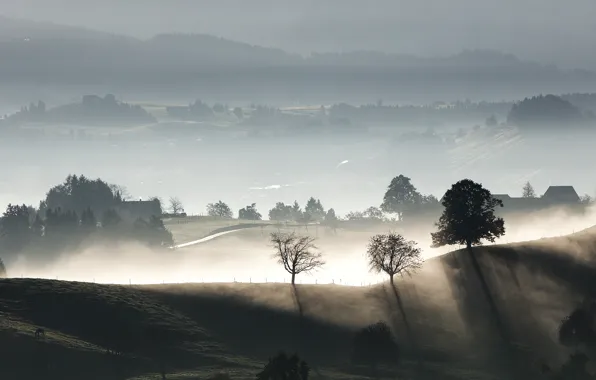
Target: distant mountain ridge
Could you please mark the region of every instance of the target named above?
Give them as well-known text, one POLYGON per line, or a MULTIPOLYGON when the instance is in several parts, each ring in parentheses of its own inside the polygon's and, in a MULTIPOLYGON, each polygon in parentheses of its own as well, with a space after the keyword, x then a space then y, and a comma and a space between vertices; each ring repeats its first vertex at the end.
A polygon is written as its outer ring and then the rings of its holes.
POLYGON ((543 84, 582 83, 587 79, 596 81, 596 74, 585 71, 565 71, 553 66, 523 61, 513 55, 489 50, 467 50, 452 56, 427 58, 370 51, 358 51, 342 53, 314 53, 308 56, 287 53, 280 49, 263 47, 202 34, 162 34, 147 40, 138 39, 74 27, 2 18, 0 22, 0 83, 67 84, 94 84, 126 86, 209 86, 217 89, 224 83, 231 88, 245 85, 249 93, 266 83, 269 88, 288 89, 303 86, 302 91, 311 91, 305 87, 322 86, 332 89, 346 85, 357 87, 356 82, 361 82, 372 88, 384 86, 441 84, 475 86, 493 83, 518 85, 525 83, 543 84))

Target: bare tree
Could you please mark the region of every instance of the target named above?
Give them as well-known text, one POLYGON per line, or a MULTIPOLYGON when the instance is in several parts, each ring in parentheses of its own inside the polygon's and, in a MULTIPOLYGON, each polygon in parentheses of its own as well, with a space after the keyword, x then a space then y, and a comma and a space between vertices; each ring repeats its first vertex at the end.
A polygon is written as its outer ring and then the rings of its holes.
POLYGON ((529 181, 525 183, 522 190, 522 197, 525 198, 536 198, 536 194, 534 188, 530 183, 529 181))
POLYGON ((406 274, 410 275, 421 267, 422 261, 420 253, 420 249, 416 248, 416 243, 413 241, 408 241, 401 235, 392 232, 387 234, 379 234, 372 237, 367 248, 367 257, 369 264, 370 271, 379 273, 384 272, 389 275, 391 284, 393 284, 393 279, 396 274, 406 274))
POLYGON ((122 201, 131 201, 133 198, 128 189, 124 186, 114 184, 110 184, 109 186, 112 192, 116 198, 121 200, 122 201))
POLYGON ((184 211, 183 205, 179 198, 175 197, 170 197, 169 202, 171 214, 177 215, 184 212, 184 211))
POLYGON ((274 256, 278 261, 291 276, 291 283, 295 285, 295 275, 302 273, 307 273, 316 270, 325 264, 322 258, 322 254, 317 251, 317 247, 314 244, 315 238, 307 236, 299 236, 293 233, 289 234, 285 233, 271 233, 270 240, 276 250, 274 256))

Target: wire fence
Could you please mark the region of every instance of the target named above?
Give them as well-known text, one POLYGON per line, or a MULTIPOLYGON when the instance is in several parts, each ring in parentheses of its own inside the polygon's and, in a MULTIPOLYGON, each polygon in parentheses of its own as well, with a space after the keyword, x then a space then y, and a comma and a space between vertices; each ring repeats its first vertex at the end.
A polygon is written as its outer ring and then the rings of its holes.
MULTIPOLYGON (((195 284, 291 284, 290 278, 256 278, 251 277, 247 278, 238 278, 234 277, 228 280, 216 279, 208 279, 202 278, 198 279, 176 280, 165 280, 160 281, 150 280, 136 280, 132 277, 125 281, 120 280, 116 281, 104 280, 100 278, 92 278, 86 279, 74 277, 63 277, 58 276, 50 277, 28 277, 22 274, 20 278, 42 279, 102 284, 107 285, 127 285, 131 286, 152 285, 172 285, 195 284)), ((295 280, 295 285, 330 285, 356 287, 369 287, 379 285, 389 280, 387 279, 374 279, 360 280, 326 279, 301 278, 298 276, 295 280)))

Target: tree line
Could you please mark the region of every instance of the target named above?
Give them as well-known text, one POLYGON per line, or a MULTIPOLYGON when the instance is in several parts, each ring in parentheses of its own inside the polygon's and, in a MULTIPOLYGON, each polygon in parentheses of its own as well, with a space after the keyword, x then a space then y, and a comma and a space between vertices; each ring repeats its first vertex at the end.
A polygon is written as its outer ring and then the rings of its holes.
POLYGON ((134 241, 153 248, 170 247, 173 243, 172 235, 165 227, 160 217, 161 207, 158 200, 153 200, 156 211, 152 216, 127 220, 120 213, 119 206, 123 204, 125 189, 98 179, 92 180, 84 176, 69 175, 63 183, 51 188, 37 208, 32 206, 8 204, 0 219, 0 256, 7 262, 12 261, 21 255, 28 259, 46 263, 64 252, 76 250, 87 244, 97 243, 112 245, 125 241, 134 241))
MULTIPOLYGON (((454 184, 446 193, 441 202, 444 209, 436 225, 438 231, 431 233, 433 248, 448 245, 465 245, 472 255, 471 248, 485 241, 493 242, 505 234, 504 220, 495 215, 495 208, 504 206, 502 201, 493 197, 491 193, 480 184, 466 178, 454 184)), ((389 275, 392 284, 395 275, 412 274, 422 265, 421 252, 416 242, 408 240, 398 233, 377 234, 371 238, 367 248, 367 257, 370 270, 378 273, 383 272, 389 275)), ((295 284, 295 276, 301 273, 308 273, 321 267, 325 264, 322 253, 318 251, 313 237, 287 233, 276 232, 271 234, 270 240, 275 250, 278 261, 291 276, 291 283, 295 284)), ((398 196, 385 198, 385 205, 397 200, 398 196)), ((417 200, 408 196, 407 199, 413 202, 417 200)), ((414 203, 405 203, 406 206, 414 203)))

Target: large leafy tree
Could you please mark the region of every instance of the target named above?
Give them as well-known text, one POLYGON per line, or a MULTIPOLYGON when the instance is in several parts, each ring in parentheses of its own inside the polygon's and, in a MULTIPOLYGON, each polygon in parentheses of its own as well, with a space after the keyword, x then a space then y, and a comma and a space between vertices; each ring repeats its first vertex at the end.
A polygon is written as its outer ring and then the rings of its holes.
POLYGON ((227 204, 220 200, 217 202, 208 204, 207 207, 208 215, 210 216, 228 219, 230 219, 233 217, 233 213, 231 209, 227 204))
POLYGON ((446 193, 442 200, 444 210, 437 224, 438 231, 431 234, 434 248, 446 245, 465 244, 467 248, 481 244, 482 240, 494 242, 496 238, 503 236, 505 232, 504 220, 495 216, 495 208, 504 206, 502 201, 493 197, 489 190, 483 188, 481 184, 472 181, 467 178, 456 183, 446 193))
POLYGON ((239 219, 248 220, 260 220, 262 219, 262 215, 257 211, 256 205, 257 204, 253 203, 251 205, 247 206, 244 208, 239 210, 239 219))
POLYGON ((333 208, 332 208, 327 211, 327 212, 324 219, 324 224, 330 229, 335 233, 339 223, 339 220, 333 208))
POLYGON ((503 340, 508 343, 507 334, 494 299, 473 250, 471 246, 481 244, 482 240, 493 242, 505 233, 504 220, 495 216, 495 208, 504 206, 502 201, 493 197, 491 193, 480 184, 468 179, 464 179, 456 183, 447 191, 442 200, 444 210, 437 224, 438 231, 431 234, 434 248, 446 245, 465 244, 474 270, 480 282, 482 290, 490 307, 497 328, 503 340))
POLYGON ((18 253, 20 251, 29 243, 32 236, 29 220, 29 208, 25 205, 15 205, 9 204, 0 219, 0 237, 2 240, 2 247, 10 254, 18 253))
POLYGON ((318 222, 323 220, 325 217, 325 211, 323 206, 320 200, 312 197, 307 201, 304 211, 305 214, 308 214, 308 218, 309 220, 318 222))
POLYGON ((118 186, 111 185, 100 179, 91 180, 84 176, 69 175, 62 184, 53 187, 47 192, 45 200, 40 205, 40 210, 55 209, 59 208, 64 211, 72 211, 77 213, 77 215, 81 215, 84 210, 91 208, 96 215, 100 215, 107 210, 114 207, 122 201, 122 194, 120 194, 118 186))
POLYGON ((293 209, 291 205, 287 205, 282 202, 277 202, 275 206, 269 211, 268 215, 270 220, 275 221, 288 221, 293 220, 293 209))
POLYGON ((411 179, 403 175, 399 175, 391 180, 383 199, 381 206, 382 211, 389 213, 396 213, 401 221, 404 211, 421 202, 422 196, 417 190, 415 186, 411 183, 411 179))

